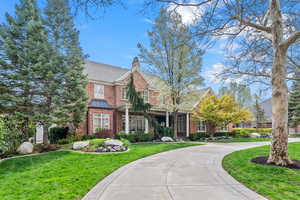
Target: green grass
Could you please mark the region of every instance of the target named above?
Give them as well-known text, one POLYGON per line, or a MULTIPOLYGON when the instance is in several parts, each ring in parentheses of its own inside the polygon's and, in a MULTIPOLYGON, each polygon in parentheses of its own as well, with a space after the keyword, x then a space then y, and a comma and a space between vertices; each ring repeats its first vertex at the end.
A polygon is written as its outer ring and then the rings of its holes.
MULTIPOLYGON (((269 151, 269 145, 261 147, 238 151, 228 155, 224 158, 223 162, 223 166, 225 170, 229 172, 233 177, 253 190, 271 200, 300 200, 300 170, 293 170, 291 169, 273 166, 266 166, 254 164, 250 160, 255 157, 268 155, 269 151)), ((300 160, 300 143, 289 143, 289 152, 291 159, 296 160, 300 160)))
POLYGON ((136 144, 131 146, 131 151, 119 154, 84 154, 75 152, 63 151, 52 152, 40 155, 18 158, 4 161, 0 163, 0 200, 11 200, 15 199, 22 200, 55 200, 60 199, 64 200, 75 199, 79 199, 85 195, 89 190, 101 180, 115 170, 128 163, 143 157, 169 150, 191 146, 200 145, 193 143, 161 143, 159 144, 151 143, 145 144, 136 144))
POLYGON ((224 143, 240 142, 258 142, 267 141, 271 141, 271 138, 232 138, 232 139, 216 140, 210 141, 208 142, 224 143))

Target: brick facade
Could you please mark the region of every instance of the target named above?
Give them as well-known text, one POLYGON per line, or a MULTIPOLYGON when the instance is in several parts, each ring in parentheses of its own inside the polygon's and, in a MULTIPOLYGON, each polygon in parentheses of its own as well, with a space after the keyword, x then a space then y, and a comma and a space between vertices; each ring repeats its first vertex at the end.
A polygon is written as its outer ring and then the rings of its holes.
MULTIPOLYGON (((93 115, 101 113, 104 114, 109 114, 110 118, 109 121, 110 125, 109 134, 113 137, 117 133, 123 131, 123 121, 122 116, 125 115, 124 106, 129 103, 127 100, 122 99, 122 90, 127 84, 130 78, 130 73, 128 72, 123 74, 120 78, 123 77, 123 80, 117 80, 110 82, 100 81, 94 80, 90 80, 87 86, 88 100, 88 107, 87 112, 85 118, 85 122, 81 124, 80 128, 77 131, 78 134, 94 134, 93 126, 94 128, 93 119, 93 115), (95 99, 94 90, 95 84, 99 84, 104 86, 104 99, 95 99), (104 101, 111 108, 95 107, 91 106, 91 103, 96 100, 104 101)), ((156 90, 150 87, 147 81, 143 75, 137 70, 133 70, 134 84, 137 91, 148 91, 149 103, 153 105, 157 105, 159 100, 158 97, 160 93, 156 90)), ((189 113, 189 133, 191 134, 197 132, 198 127, 197 122, 195 122, 189 113)), ((183 137, 187 136, 185 132, 179 132, 178 135, 183 137)), ((165 111, 161 111, 159 116, 163 116, 166 114, 165 111)), ((142 115, 137 113, 130 113, 130 115, 142 115)), ((153 128, 149 126, 149 131, 153 131, 153 128)), ((186 115, 186 113, 181 113, 181 115, 186 115)), ((171 117, 170 115, 170 127, 171 125, 171 117)))

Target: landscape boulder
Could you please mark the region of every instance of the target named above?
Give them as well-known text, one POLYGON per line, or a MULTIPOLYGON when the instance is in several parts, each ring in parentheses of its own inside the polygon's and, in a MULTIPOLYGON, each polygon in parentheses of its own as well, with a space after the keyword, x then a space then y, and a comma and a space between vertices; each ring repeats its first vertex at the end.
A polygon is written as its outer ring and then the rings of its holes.
POLYGON ((162 143, 163 142, 174 142, 174 140, 170 137, 165 137, 167 136, 161 138, 162 143))
POLYGON ((123 146, 124 145, 122 141, 113 139, 107 139, 109 140, 105 140, 103 146, 114 146, 112 147, 117 146, 123 146))
POLYGON ((252 138, 258 138, 262 136, 258 133, 251 133, 250 136, 252 138))
POLYGON ((21 154, 31 154, 33 152, 33 148, 34 148, 33 144, 29 142, 24 142, 18 147, 17 152, 21 154))
POLYGON ((84 148, 89 146, 90 142, 88 141, 81 141, 77 142, 74 142, 73 145, 73 149, 76 150, 80 150, 84 148))
POLYGON ((103 144, 103 146, 98 147, 96 150, 96 152, 122 152, 127 150, 128 148, 129 147, 125 146, 123 142, 119 140, 111 139, 107 139, 103 144))

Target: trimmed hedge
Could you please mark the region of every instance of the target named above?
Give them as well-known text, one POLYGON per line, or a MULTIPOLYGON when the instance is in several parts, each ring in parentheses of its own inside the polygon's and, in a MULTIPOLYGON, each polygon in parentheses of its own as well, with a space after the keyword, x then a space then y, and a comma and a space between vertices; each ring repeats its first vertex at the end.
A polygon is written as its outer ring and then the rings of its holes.
POLYGON ((50 129, 50 134, 49 132, 50 137, 49 137, 51 145, 52 144, 57 144, 59 140, 64 139, 66 139, 68 135, 69 131, 69 128, 67 127, 62 127, 56 126, 58 127, 54 127, 50 129))
MULTIPOLYGON (((196 132, 198 133, 193 133, 189 134, 189 139, 193 141, 202 140, 206 139, 204 138, 208 138, 211 136, 209 135, 208 135, 203 132, 196 132)), ((234 137, 235 134, 231 132, 218 132, 214 133, 213 137, 217 137, 226 136, 234 137)))
POLYGON ((272 128, 258 128, 260 129, 252 128, 235 128, 232 130, 232 134, 233 133, 235 137, 250 137, 248 136, 252 133, 256 133, 257 132, 263 136, 265 136, 271 133, 272 132, 272 128))
POLYGON ((152 133, 133 133, 127 134, 123 132, 119 132, 116 136, 117 139, 125 139, 132 143, 141 142, 153 141, 154 139, 154 134, 152 133))

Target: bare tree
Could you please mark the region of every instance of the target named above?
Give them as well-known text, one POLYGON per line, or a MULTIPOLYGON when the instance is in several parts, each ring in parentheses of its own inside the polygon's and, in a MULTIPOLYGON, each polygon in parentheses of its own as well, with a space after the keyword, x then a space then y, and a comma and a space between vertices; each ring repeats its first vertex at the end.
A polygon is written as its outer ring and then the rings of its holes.
MULTIPOLYGON (((256 78, 262 79, 270 79, 272 90, 272 104, 273 138, 268 163, 273 163, 277 165, 287 165, 292 163, 288 156, 288 93, 286 79, 292 77, 288 74, 293 71, 293 67, 299 67, 298 62, 292 54, 297 53, 296 46, 298 44, 300 36, 300 2, 295 0, 200 0, 196 1, 178 0, 156 0, 156 2, 164 3, 168 6, 172 5, 175 9, 181 6, 195 6, 200 7, 203 11, 202 17, 199 19, 198 30, 194 35, 208 34, 214 37, 227 36, 228 41, 233 40, 238 41, 240 48, 235 51, 235 55, 231 55, 231 61, 233 65, 226 71, 236 76, 251 77, 249 80, 256 78)), ((147 1, 148 4, 152 1, 147 1)))

